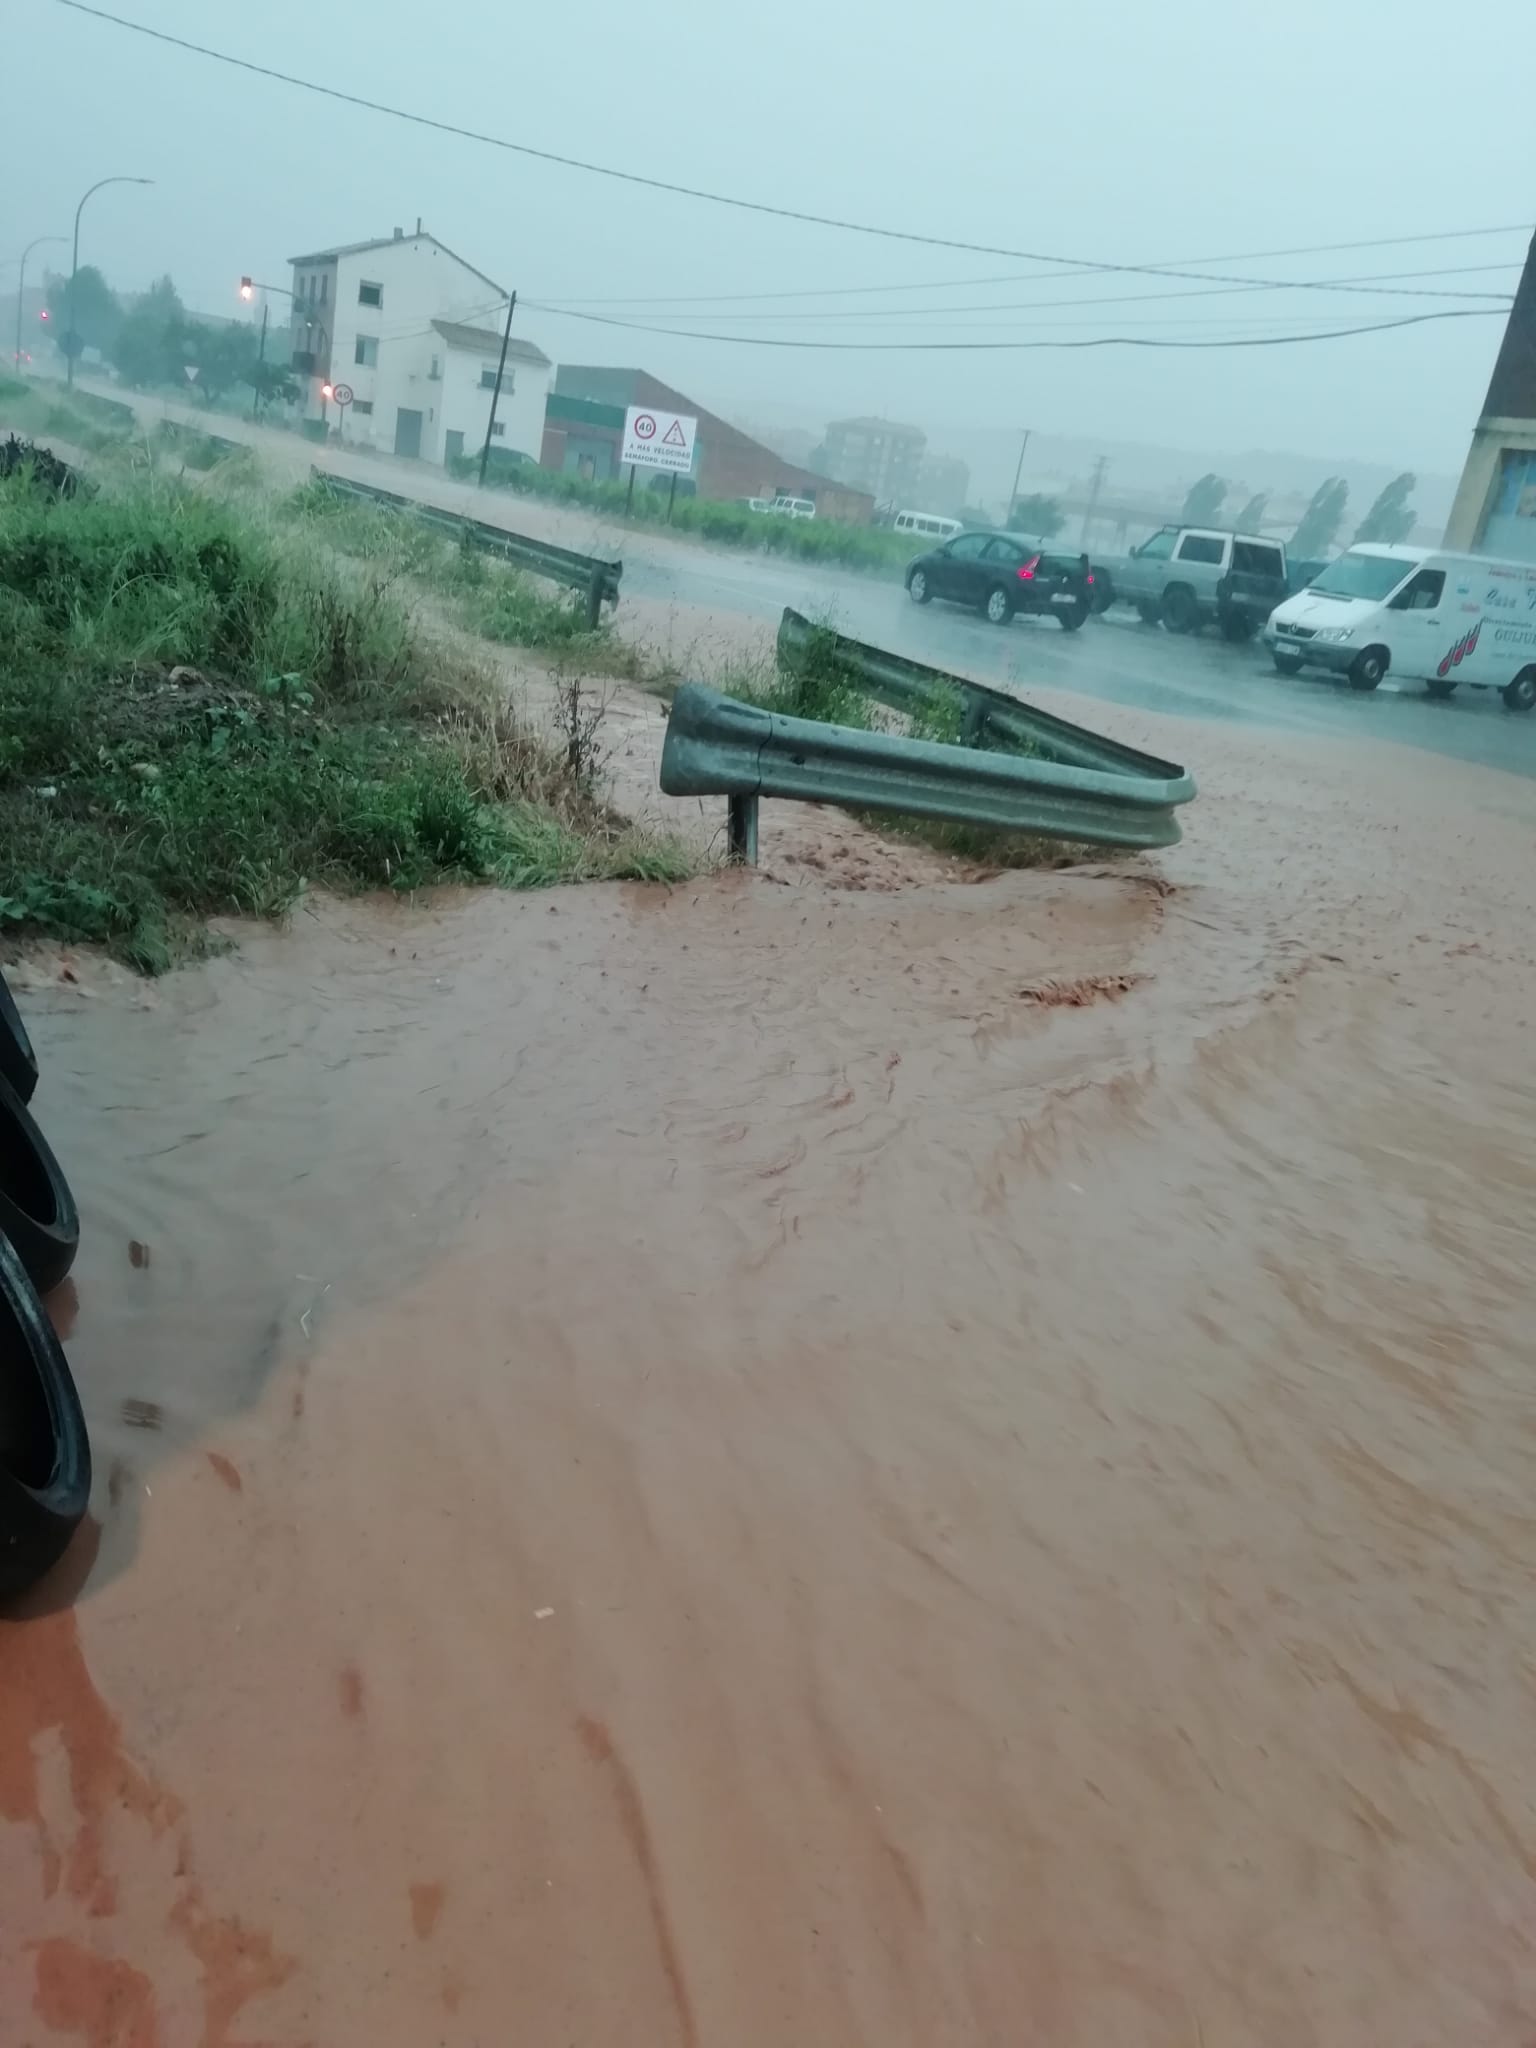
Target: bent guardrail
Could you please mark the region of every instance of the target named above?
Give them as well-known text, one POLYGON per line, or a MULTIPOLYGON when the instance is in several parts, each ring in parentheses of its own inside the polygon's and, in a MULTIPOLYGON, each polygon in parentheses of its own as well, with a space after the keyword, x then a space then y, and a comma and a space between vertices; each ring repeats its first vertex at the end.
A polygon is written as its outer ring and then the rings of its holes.
POLYGON ((1196 795, 1195 781, 1182 766, 1159 759, 1038 709, 1010 695, 815 625, 793 609, 786 608, 777 636, 779 664, 789 670, 813 660, 831 663, 840 677, 900 713, 933 712, 958 697, 962 704, 961 744, 965 746, 1025 752, 1064 765, 1112 775, 1136 777, 1165 786, 1167 805, 1186 803, 1196 795))
MULTIPOLYGON (((729 801, 728 843, 731 859, 755 863, 759 798, 768 796, 895 812, 1128 849, 1156 848, 1177 843, 1182 835, 1174 807, 1194 796, 1194 782, 1179 769, 1164 777, 1082 767, 1019 754, 918 741, 789 717, 732 699, 702 685, 684 684, 673 701, 660 768, 660 787, 667 795, 725 795, 729 801)), ((1147 766, 1169 767, 1134 755, 1147 766)))
POLYGON ((499 555, 532 573, 584 592, 587 599, 587 629, 596 629, 603 601, 617 605, 623 561, 597 558, 516 533, 377 486, 360 483, 312 465, 311 477, 333 495, 358 501, 385 504, 483 552, 499 555))

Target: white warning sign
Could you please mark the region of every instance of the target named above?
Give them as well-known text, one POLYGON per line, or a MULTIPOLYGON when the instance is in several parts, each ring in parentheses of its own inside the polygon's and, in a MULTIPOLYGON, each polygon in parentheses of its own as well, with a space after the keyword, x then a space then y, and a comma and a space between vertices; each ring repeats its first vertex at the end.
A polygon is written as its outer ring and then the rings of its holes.
POLYGON ((697 432, 697 418, 642 406, 627 408, 622 459, 623 464, 687 474, 692 470, 697 432))

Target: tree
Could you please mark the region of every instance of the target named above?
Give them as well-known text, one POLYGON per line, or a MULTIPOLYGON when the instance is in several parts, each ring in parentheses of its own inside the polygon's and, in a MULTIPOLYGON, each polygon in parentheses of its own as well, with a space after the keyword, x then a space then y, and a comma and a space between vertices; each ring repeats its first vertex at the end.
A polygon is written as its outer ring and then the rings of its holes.
POLYGON ((109 355, 122 319, 122 308, 98 268, 88 265, 80 267, 74 281, 73 313, 71 318, 71 282, 67 275, 50 275, 46 281, 45 298, 50 316, 50 326, 60 346, 67 350, 71 326, 83 346, 95 346, 109 355))
POLYGON ((1066 517, 1058 498, 1044 494, 1028 494, 1017 498, 1013 501, 1006 523, 1010 530, 1026 533, 1047 540, 1053 538, 1066 523, 1066 517))
POLYGON ((252 387, 260 408, 277 403, 291 404, 298 401, 302 394, 298 383, 285 363, 264 360, 250 362, 241 374, 241 380, 252 387))
POLYGON ((1268 491, 1261 491, 1250 497, 1234 521, 1235 531, 1250 534, 1259 534, 1268 505, 1269 495, 1268 491))
POLYGON ((111 354, 120 375, 131 385, 142 387, 184 380, 184 339, 189 319, 172 280, 167 274, 155 282, 124 317, 111 354))
POLYGON ((1360 523, 1354 535, 1355 542, 1395 543, 1405 541, 1412 531, 1417 516, 1406 501, 1416 486, 1416 475, 1405 471, 1384 487, 1360 523))
POLYGON ((1290 553, 1302 560, 1321 559, 1335 539, 1346 509, 1349 488, 1346 479, 1335 476, 1326 479, 1316 490, 1289 543, 1290 553))
POLYGON ((237 382, 250 382, 249 372, 255 365, 257 343, 248 326, 189 321, 182 331, 183 356, 180 374, 184 376, 187 365, 197 366, 196 386, 208 400, 218 396, 237 382))
POLYGON ((1205 526, 1213 525, 1219 517, 1228 488, 1227 480, 1214 473, 1207 473, 1195 482, 1187 492, 1180 517, 1183 524, 1205 526))

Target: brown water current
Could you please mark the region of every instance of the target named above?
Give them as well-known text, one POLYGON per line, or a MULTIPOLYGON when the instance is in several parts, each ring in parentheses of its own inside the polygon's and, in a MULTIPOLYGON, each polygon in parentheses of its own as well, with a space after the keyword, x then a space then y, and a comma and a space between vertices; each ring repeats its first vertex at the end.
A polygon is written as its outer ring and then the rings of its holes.
POLYGON ((1125 722, 1126 737, 1196 752, 1205 790, 1181 849, 1119 867, 901 888, 836 888, 788 807, 767 816, 764 874, 648 888, 310 907, 286 933, 243 932, 238 952, 146 988, 79 962, 70 985, 38 962, 26 1003, 45 1071, 36 1106, 78 1189, 85 1241, 64 1319, 97 1450, 95 1525, 30 1611, 0 1623, 0 2043, 6 2048, 961 2048, 1305 2048, 1527 2048, 1536 2038, 1536 1090, 1531 783, 1407 755, 1125 722))

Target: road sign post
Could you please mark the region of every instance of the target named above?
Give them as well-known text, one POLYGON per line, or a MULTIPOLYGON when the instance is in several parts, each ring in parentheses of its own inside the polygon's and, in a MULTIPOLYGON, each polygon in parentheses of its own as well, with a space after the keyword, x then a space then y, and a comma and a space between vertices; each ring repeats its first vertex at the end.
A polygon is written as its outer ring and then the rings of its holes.
POLYGON ((345 410, 353 403, 355 395, 351 386, 345 383, 337 383, 332 388, 332 398, 338 409, 338 441, 344 441, 344 432, 345 410))

